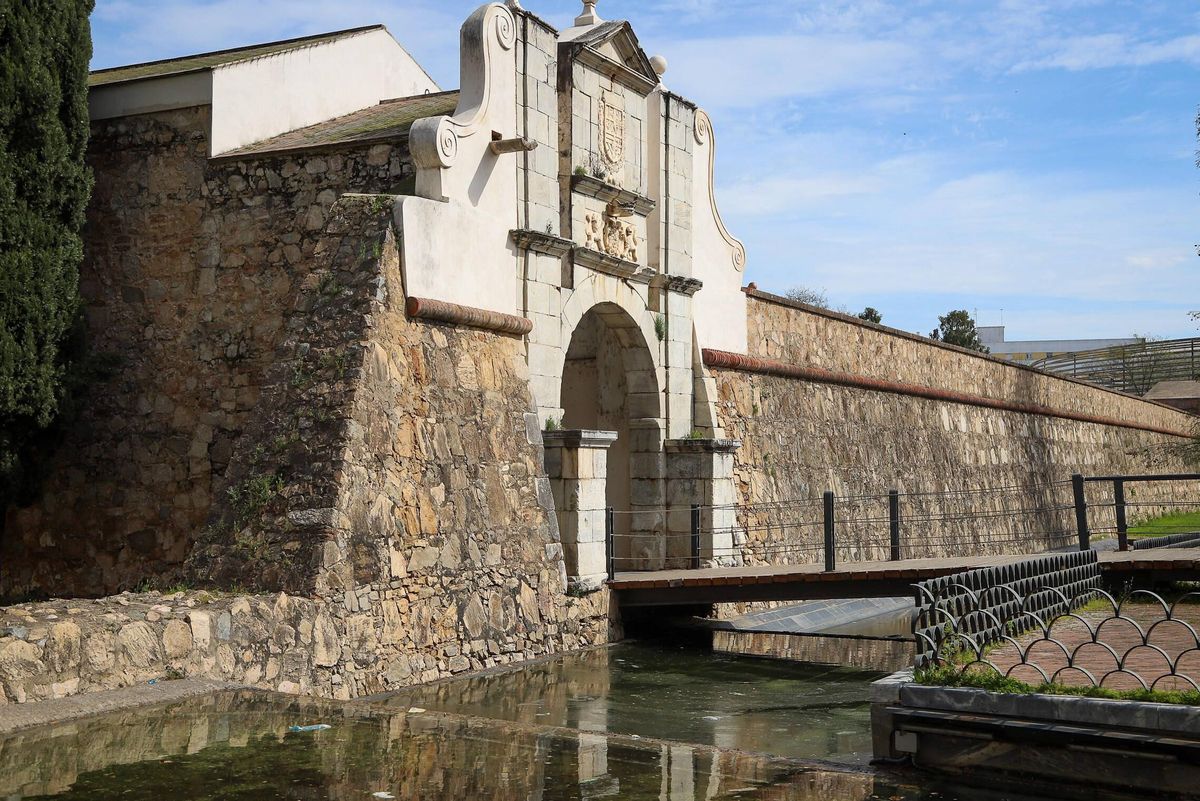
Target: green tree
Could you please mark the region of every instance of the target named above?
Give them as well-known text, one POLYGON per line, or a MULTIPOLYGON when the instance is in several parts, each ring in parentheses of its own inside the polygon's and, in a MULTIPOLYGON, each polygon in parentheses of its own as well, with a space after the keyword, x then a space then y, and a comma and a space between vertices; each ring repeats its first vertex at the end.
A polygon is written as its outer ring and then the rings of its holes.
POLYGON ((30 450, 53 422, 62 405, 70 360, 64 347, 78 316, 78 270, 82 257, 81 229, 92 182, 85 158, 88 135, 87 79, 91 50, 89 18, 94 0, 0 0, 0 323, 0 489, 0 506, 21 486, 30 450))
POLYGON ((872 323, 879 324, 882 322, 882 316, 880 312, 873 307, 868 306, 861 312, 857 315, 859 318, 872 323))
POLYGON ((984 353, 990 352, 989 348, 983 345, 979 338, 975 321, 966 310, 953 310, 943 316, 939 316, 939 326, 930 333, 930 338, 984 353))

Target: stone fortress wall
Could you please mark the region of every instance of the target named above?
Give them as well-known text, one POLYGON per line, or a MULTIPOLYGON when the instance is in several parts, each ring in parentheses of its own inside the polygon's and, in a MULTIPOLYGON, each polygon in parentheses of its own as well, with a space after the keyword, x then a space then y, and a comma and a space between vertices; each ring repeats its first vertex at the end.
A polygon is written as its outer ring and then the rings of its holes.
MULTIPOLYGON (((1168 407, 1065 379, 749 289, 749 356, 776 374, 715 368, 717 414, 724 436, 742 441, 734 456, 738 501, 751 507, 738 520, 746 530, 743 557, 751 562, 820 561, 823 538, 820 503, 796 504, 831 490, 843 498, 877 497, 840 502, 838 533, 841 559, 888 558, 887 490, 914 494, 903 501, 905 555, 924 556, 1042 550, 1072 544, 1076 533, 1069 476, 1189 471, 1177 449, 1185 434, 1195 431, 1196 418, 1168 407), (873 381, 895 382, 965 396, 959 403, 778 374, 781 366, 827 371, 873 381), (971 405, 978 398, 1104 419, 1110 424, 971 405), (797 544, 810 550, 788 551, 797 544)), ((1160 501, 1167 505, 1131 510, 1131 517, 1149 518, 1170 510, 1170 498, 1200 499, 1200 483, 1131 485, 1131 502, 1160 501)), ((1089 484, 1089 505, 1111 503, 1111 485, 1089 484)), ((1094 527, 1112 526, 1112 509, 1097 508, 1091 513, 1094 527)))
POLYGON ((289 296, 308 273, 331 206, 343 192, 398 192, 413 179, 411 160, 402 141, 324 152, 213 161, 208 158, 208 107, 197 107, 94 122, 89 154, 97 185, 89 209, 81 283, 91 350, 118 358, 112 377, 91 387, 80 418, 67 432, 38 503, 8 511, 0 544, 0 598, 40 589, 58 594, 93 595, 133 588, 145 580, 169 581, 179 570, 209 512, 235 444, 257 404, 266 371, 273 361, 289 296))
POLYGON ((619 635, 606 591, 570 596, 520 338, 406 317, 391 196, 350 195, 330 208, 325 234, 314 247, 315 268, 288 299, 276 360, 264 378, 257 414, 234 449, 213 509, 186 564, 186 585, 222 589, 19 605, 0 611, 0 703, 55 697, 181 675, 227 680, 277 691, 341 698, 358 697, 432 679, 599 644, 619 635))
MULTIPOLYGON (((627 23, 584 24, 560 34, 527 12, 494 4, 480 8, 464 27, 464 86, 459 96, 422 96, 420 120, 388 140, 209 157, 206 107, 131 115, 95 123, 92 159, 97 176, 83 277, 93 347, 123 359, 67 434, 42 498, 28 508, 7 510, 0 548, 0 595, 98 596, 130 589, 182 589, 180 597, 143 595, 14 606, 0 622, 0 700, 24 701, 180 674, 224 679, 272 689, 345 698, 601 643, 621 635, 619 617, 604 586, 603 503, 622 506, 618 554, 649 567, 687 558, 690 504, 704 504, 705 547, 744 561, 817 560, 819 509, 798 506, 829 488, 846 495, 1018 487, 1039 510, 1019 531, 1030 551, 1058 543, 1045 534, 1071 527, 1060 483, 1071 474, 1180 468, 1168 449, 1194 420, 1178 412, 740 288, 746 251, 724 228, 711 195, 714 137, 707 114, 665 90, 627 23), (878 382, 900 382, 961 396, 913 397, 878 382), (617 167, 621 187, 590 173, 593 156, 617 167), (629 236, 595 239, 589 216, 629 236), (578 430, 543 439, 542 426, 554 418, 578 430), (865 387, 831 381, 818 370, 857 375, 865 387), (966 396, 1022 405, 1014 411, 965 402, 966 396), (481 97, 493 118, 472 112, 481 97)), ((920 553, 1010 550, 1014 495, 993 495, 987 521, 908 529, 920 553)), ((887 526, 843 529, 849 558, 876 556, 887 526)), ((959 501, 920 500, 905 513, 935 518, 970 510, 959 501)))

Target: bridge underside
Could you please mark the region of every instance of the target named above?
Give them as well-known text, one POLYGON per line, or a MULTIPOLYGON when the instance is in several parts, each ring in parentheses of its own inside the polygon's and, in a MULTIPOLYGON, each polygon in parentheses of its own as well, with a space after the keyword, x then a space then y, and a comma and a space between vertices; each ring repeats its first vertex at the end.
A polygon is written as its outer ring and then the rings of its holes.
MULTIPOLYGON (((964 571, 1035 559, 1038 554, 1025 554, 853 563, 829 572, 814 564, 674 570, 617 574, 609 584, 622 607, 668 606, 738 602, 820 600, 842 598, 896 597, 913 595, 916 582, 964 571)), ((1163 548, 1149 551, 1103 552, 1099 554, 1100 567, 1106 578, 1144 583, 1200 580, 1200 548, 1178 549, 1163 548)))

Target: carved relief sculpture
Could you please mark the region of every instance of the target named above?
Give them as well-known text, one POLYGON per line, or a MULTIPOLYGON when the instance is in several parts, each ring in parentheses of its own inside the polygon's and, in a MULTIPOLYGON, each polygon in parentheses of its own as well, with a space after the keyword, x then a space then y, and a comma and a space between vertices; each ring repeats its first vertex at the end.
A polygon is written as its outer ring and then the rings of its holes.
POLYGON ((596 213, 586 213, 585 218, 585 247, 627 261, 638 262, 638 235, 633 225, 624 222, 620 219, 611 215, 596 213))
POLYGON ((609 93, 605 92, 601 97, 599 108, 600 147, 602 159, 606 168, 606 182, 620 187, 620 177, 623 170, 625 138, 625 112, 613 103, 609 93))
POLYGON ((585 216, 585 247, 591 249, 601 252, 605 252, 604 243, 602 233, 602 224, 601 215, 597 213, 587 213, 585 216))

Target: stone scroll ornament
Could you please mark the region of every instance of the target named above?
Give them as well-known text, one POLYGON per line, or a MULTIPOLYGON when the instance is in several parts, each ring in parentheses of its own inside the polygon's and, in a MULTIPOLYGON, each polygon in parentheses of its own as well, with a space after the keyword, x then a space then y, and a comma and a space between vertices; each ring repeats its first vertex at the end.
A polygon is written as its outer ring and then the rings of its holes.
POLYGON ((444 170, 457 161, 461 140, 483 133, 489 134, 491 129, 481 123, 487 119, 492 96, 491 79, 500 52, 513 50, 516 39, 516 25, 512 13, 504 5, 491 4, 478 8, 468 19, 461 29, 462 61, 460 99, 454 115, 419 119, 413 123, 410 133, 410 150, 417 168, 444 170))
POLYGON ((697 109, 695 116, 694 134, 697 145, 708 146, 708 176, 709 200, 712 214, 719 233, 731 248, 733 265, 739 272, 744 269, 746 261, 746 251, 742 242, 734 237, 727 229, 721 217, 715 197, 715 166, 716 148, 711 119, 705 110, 697 109))

